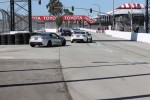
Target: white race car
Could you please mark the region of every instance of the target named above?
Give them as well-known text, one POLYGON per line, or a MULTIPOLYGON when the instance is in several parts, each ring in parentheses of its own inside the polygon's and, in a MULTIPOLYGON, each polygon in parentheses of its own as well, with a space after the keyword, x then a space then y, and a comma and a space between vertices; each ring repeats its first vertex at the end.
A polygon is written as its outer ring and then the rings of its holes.
POLYGON ((41 46, 48 46, 49 47, 55 45, 61 46, 65 46, 66 45, 66 41, 65 38, 60 36, 55 33, 51 32, 49 33, 45 33, 47 32, 43 33, 42 32, 40 33, 34 33, 30 38, 29 43, 31 47, 35 47, 36 45, 41 46))
POLYGON ((92 36, 89 32, 81 30, 77 30, 76 32, 75 30, 71 36, 71 43, 78 42, 88 42, 92 43, 92 36))

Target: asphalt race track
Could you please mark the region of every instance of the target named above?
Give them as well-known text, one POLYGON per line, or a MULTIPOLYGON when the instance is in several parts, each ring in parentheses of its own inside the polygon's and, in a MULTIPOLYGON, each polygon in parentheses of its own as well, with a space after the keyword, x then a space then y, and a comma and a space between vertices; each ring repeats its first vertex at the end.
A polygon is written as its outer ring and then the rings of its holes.
POLYGON ((63 47, 37 47, 33 48, 28 45, 0 45, 0 100, 122 100, 126 99, 145 100, 149 100, 150 98, 150 60, 150 44, 133 41, 130 41, 111 37, 106 35, 102 33, 92 33, 93 39, 93 43, 70 43, 70 37, 66 37, 67 41, 67 45, 63 47))

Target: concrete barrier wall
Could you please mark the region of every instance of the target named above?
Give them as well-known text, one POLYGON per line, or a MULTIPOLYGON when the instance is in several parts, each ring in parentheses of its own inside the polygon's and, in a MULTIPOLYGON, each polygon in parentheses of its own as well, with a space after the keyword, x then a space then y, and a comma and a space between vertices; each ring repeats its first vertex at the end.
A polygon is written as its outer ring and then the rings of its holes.
POLYGON ((47 32, 55 32, 56 34, 57 30, 58 29, 43 29, 47 32))
POLYGON ((83 30, 96 33, 97 31, 98 30, 91 29, 81 28, 79 29, 83 30))
POLYGON ((128 32, 114 31, 110 30, 106 30, 105 33, 105 34, 112 35, 110 36, 124 39, 136 41, 150 43, 150 33, 140 33, 128 32))
MULTIPOLYGON (((130 40, 137 41, 141 42, 150 43, 150 33, 141 33, 127 32, 119 31, 109 30, 105 30, 105 34, 110 35, 113 37, 125 39, 130 40)), ((92 32, 96 32, 94 33, 98 32, 96 30, 88 29, 80 28, 83 30, 89 31, 92 32)), ((101 34, 100 32, 99 34, 101 34)))
POLYGON ((138 36, 137 41, 143 42, 150 43, 150 33, 148 34, 145 33, 141 34, 143 33, 138 33, 138 36))
POLYGON ((115 31, 107 30, 106 29, 105 34, 111 35, 112 37, 116 37, 125 39, 130 40, 131 38, 131 32, 123 32, 115 31))

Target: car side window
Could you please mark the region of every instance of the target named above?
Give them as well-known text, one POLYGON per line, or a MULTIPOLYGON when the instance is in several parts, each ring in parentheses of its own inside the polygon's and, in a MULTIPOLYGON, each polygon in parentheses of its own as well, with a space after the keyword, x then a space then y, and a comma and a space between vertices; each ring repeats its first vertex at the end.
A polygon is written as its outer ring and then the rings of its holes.
POLYGON ((53 38, 58 38, 58 36, 56 34, 52 33, 51 36, 53 38))
POLYGON ((88 34, 90 33, 86 32, 87 35, 90 35, 88 34))
POLYGON ((85 33, 90 36, 91 34, 88 32, 85 33))

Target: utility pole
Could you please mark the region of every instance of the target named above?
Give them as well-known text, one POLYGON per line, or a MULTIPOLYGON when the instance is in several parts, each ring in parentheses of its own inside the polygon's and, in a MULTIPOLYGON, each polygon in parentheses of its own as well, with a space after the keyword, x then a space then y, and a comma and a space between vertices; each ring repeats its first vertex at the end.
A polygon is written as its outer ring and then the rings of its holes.
POLYGON ((99 18, 99 22, 98 20, 99 24, 99 28, 101 28, 101 16, 100 9, 100 5, 98 4, 92 4, 98 6, 99 8, 98 14, 99 18))

